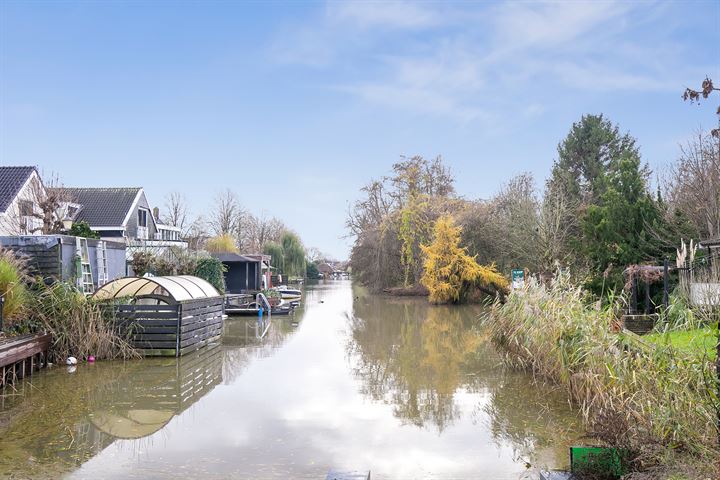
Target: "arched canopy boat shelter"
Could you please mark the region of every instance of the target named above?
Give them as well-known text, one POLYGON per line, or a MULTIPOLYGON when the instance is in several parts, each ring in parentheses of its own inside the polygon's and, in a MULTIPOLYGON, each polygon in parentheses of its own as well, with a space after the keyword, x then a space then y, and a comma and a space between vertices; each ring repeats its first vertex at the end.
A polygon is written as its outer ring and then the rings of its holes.
POLYGON ((98 300, 113 300, 126 298, 135 303, 141 299, 155 299, 170 304, 176 304, 180 302, 217 297, 221 297, 220 293, 206 280, 194 276, 184 275, 182 276, 133 277, 127 277, 114 280, 106 284, 95 292, 94 298, 98 300))
POLYGON ((114 280, 96 291, 93 297, 99 301, 108 301, 109 309, 113 310, 117 325, 122 333, 126 333, 132 346, 145 355, 160 356, 181 356, 218 340, 222 332, 224 313, 224 298, 208 281, 192 276, 161 276, 157 277, 127 277, 114 280))

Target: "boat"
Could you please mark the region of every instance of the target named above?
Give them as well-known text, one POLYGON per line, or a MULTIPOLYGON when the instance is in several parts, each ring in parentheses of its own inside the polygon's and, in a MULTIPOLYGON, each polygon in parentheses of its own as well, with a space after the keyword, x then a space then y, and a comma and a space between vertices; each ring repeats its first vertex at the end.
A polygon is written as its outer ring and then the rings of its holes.
POLYGON ((280 295, 283 300, 299 300, 302 294, 301 290, 296 289, 292 289, 284 285, 280 285, 274 288, 280 295))

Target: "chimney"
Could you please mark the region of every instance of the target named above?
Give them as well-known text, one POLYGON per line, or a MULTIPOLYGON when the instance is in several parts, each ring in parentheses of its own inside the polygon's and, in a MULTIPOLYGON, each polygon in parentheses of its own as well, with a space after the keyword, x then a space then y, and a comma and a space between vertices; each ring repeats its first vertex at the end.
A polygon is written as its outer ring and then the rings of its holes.
POLYGON ((156 207, 154 207, 152 211, 153 211, 154 218, 157 220, 159 220, 159 209, 156 205, 156 207))

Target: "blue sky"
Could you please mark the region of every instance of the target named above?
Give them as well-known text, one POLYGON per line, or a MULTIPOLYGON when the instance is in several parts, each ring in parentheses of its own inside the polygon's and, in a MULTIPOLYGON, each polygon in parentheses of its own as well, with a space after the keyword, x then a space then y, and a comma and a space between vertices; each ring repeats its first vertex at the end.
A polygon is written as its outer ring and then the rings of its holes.
POLYGON ((0 1, 0 164, 38 166, 45 172, 55 172, 69 186, 144 186, 151 204, 161 206, 169 191, 185 192, 195 215, 207 212, 216 193, 227 188, 236 189, 245 208, 281 218, 301 235, 305 243, 341 258, 347 255, 350 240, 342 239, 347 208, 369 178, 383 176, 401 155, 443 156, 456 175, 458 193, 469 198, 488 198, 515 174, 530 170, 541 183, 550 171, 558 143, 583 113, 603 113, 637 138, 644 158, 657 173, 676 158, 679 145, 699 127, 713 128, 718 100, 693 107, 679 98, 685 86, 697 86, 707 74, 720 82, 720 2, 480 2, 347 2, 41 2, 0 1), (248 177, 263 179, 267 188, 248 189, 248 177))

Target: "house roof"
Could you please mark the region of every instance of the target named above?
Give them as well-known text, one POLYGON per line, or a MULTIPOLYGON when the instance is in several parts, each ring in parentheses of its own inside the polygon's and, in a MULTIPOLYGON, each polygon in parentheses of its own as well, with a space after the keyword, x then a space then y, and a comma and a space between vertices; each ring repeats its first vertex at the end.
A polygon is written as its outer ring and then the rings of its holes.
POLYGON ((4 166, 0 168, 0 212, 5 212, 16 197, 36 168, 32 166, 4 166))
POLYGON ((244 256, 234 253, 213 253, 212 257, 219 259, 222 263, 244 262, 255 263, 259 263, 261 260, 244 256))
POLYGON ((133 206, 138 195, 142 188, 138 187, 125 187, 121 188, 65 188, 73 201, 83 206, 74 219, 74 221, 86 221, 90 227, 123 227, 129 211, 133 206))

